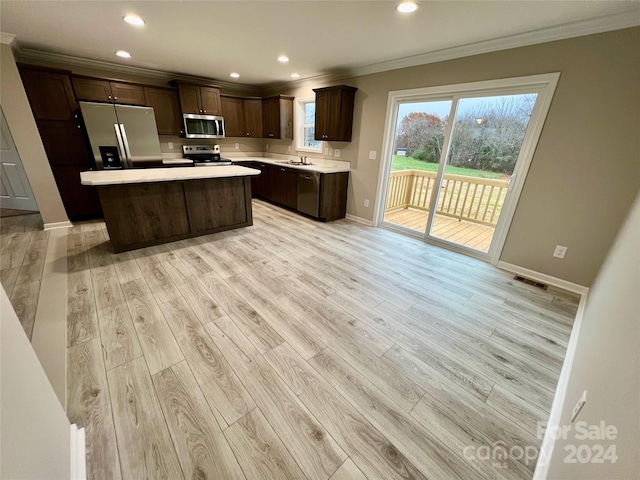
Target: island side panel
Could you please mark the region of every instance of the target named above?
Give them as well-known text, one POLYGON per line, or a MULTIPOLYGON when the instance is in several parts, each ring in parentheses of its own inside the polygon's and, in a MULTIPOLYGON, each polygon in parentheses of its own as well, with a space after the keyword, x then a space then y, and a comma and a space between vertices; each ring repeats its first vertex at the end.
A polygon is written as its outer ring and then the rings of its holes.
POLYGON ((107 227, 112 244, 116 252, 127 250, 140 246, 161 243, 163 239, 188 235, 190 231, 182 182, 159 182, 157 183, 142 183, 122 185, 112 185, 98 187, 99 194, 107 227))
POLYGON ((196 233, 207 232, 252 225, 252 214, 249 201, 247 206, 247 198, 251 199, 250 186, 250 180, 246 177, 229 177, 185 182, 184 187, 191 232, 196 233), (245 191, 248 183, 249 192, 245 191))

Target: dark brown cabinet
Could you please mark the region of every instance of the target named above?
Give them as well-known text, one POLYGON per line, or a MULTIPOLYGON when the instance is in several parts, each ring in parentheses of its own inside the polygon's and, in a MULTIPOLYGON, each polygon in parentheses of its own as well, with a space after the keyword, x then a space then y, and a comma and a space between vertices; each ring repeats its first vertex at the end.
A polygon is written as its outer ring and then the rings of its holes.
POLYGON ((225 126, 226 136, 231 137, 262 137, 262 100, 259 98, 247 98, 222 95, 221 99, 222 115, 225 120, 225 126))
POLYGON ((182 128, 178 92, 174 89, 168 88, 148 87, 144 87, 144 93, 146 101, 146 105, 152 107, 154 111, 159 135, 180 135, 182 128))
POLYGON ((145 105, 145 98, 143 86, 124 82, 119 82, 90 77, 72 76, 72 83, 76 99, 82 100, 137 105, 145 105))
POLYGON ((297 206, 297 176, 300 171, 295 169, 274 166, 270 166, 271 172, 270 178, 272 187, 271 200, 276 203, 286 206, 295 210, 297 206))
POLYGON ((68 73, 61 73, 53 71, 41 70, 36 68, 32 69, 24 65, 19 65, 21 78, 25 89, 35 118, 42 120, 60 120, 75 121, 75 116, 76 104, 68 73))
POLYGON ((316 96, 315 131, 315 139, 317 140, 350 142, 352 138, 353 114, 356 88, 344 85, 314 89, 316 96))
POLYGON ((255 137, 259 138, 263 136, 262 111, 262 100, 259 98, 245 98, 243 101, 243 105, 245 125, 246 135, 248 137, 255 137))
POLYGON ((219 89, 213 87, 193 85, 178 83, 178 88, 181 111, 185 114, 198 114, 221 115, 221 102, 219 89))
POLYGON ((229 137, 237 137, 244 136, 245 130, 244 111, 244 107, 242 98, 226 96, 221 96, 221 102, 222 116, 224 117, 225 125, 225 134, 229 137))
POLYGON ((100 217, 102 212, 97 194, 94 188, 83 186, 80 182, 80 172, 91 169, 92 163, 77 115, 70 76, 70 72, 23 65, 19 65, 19 70, 43 144, 55 180, 68 216, 72 220, 100 217))
POLYGON ((262 113, 263 137, 267 138, 282 139, 293 139, 293 103, 294 97, 279 95, 280 96, 262 98, 262 113))

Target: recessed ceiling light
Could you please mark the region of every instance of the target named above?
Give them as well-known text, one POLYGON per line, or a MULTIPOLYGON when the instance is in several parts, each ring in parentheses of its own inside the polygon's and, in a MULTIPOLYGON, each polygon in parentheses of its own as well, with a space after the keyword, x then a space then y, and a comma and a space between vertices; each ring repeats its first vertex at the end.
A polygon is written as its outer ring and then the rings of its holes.
POLYGON ((234 78, 238 78, 241 76, 238 73, 234 72, 233 71, 230 75, 230 77, 234 78))
POLYGON ((286 56, 284 55, 280 55, 277 60, 282 63, 284 63, 289 62, 289 58, 286 56))
POLYGON ((116 52, 116 55, 123 58, 130 58, 131 56, 132 55, 128 52, 123 50, 120 50, 116 52))
POLYGON ((412 2, 406 1, 408 2, 403 2, 398 4, 396 7, 397 11, 403 13, 410 13, 415 12, 418 8, 418 3, 414 2, 412 2))
POLYGON ((145 25, 145 21, 140 17, 136 15, 128 15, 124 17, 123 16, 124 21, 132 25, 137 26, 141 26, 145 25))
POLYGON ((301 75, 297 73, 293 73, 292 75, 291 73, 291 78, 299 78, 300 76, 301 75))

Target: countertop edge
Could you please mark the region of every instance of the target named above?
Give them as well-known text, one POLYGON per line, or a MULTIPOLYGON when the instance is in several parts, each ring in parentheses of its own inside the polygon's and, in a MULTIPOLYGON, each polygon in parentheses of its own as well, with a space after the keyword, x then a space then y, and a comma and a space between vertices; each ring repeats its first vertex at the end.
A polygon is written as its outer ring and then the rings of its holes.
POLYGON ((254 176, 261 174, 260 170, 234 165, 229 166, 193 167, 156 168, 150 169, 141 169, 86 171, 80 173, 81 184, 88 186, 102 186, 147 183, 198 180, 222 178, 254 176))

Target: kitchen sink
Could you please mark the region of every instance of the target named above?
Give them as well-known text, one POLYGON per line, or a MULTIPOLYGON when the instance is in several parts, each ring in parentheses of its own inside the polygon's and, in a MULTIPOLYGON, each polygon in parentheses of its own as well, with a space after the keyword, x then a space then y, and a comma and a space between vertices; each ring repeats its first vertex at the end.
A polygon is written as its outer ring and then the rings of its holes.
POLYGON ((284 164, 296 165, 301 166, 308 166, 315 165, 311 162, 304 163, 299 161, 287 160, 289 161, 277 161, 277 163, 284 164))

